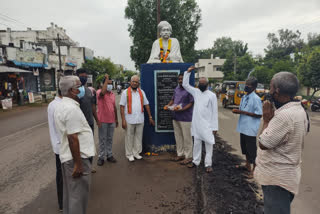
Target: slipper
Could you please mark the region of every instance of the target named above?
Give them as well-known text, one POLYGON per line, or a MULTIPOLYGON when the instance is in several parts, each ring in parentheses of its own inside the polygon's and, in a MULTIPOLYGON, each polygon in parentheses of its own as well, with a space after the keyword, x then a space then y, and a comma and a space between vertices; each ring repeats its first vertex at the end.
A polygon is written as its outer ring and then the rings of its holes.
POLYGON ((211 173, 213 170, 211 166, 207 167, 206 166, 206 171, 207 173, 211 173))

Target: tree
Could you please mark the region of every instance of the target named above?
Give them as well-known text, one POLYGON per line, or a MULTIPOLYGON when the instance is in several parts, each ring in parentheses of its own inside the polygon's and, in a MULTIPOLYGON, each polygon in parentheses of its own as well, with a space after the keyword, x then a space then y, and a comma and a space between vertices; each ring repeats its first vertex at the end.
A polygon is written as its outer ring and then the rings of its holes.
POLYGON ((84 68, 89 71, 88 72, 88 73, 93 75, 94 86, 96 86, 98 82, 101 82, 105 74, 109 74, 112 79, 119 71, 109 58, 99 57, 94 57, 93 60, 89 60, 81 66, 84 68))
POLYGON ((311 53, 305 53, 298 68, 298 76, 300 80, 305 86, 310 87, 314 90, 312 96, 310 97, 313 97, 316 92, 320 90, 320 48, 316 48, 311 51, 311 53))
MULTIPOLYGON (((140 64, 146 63, 150 55, 150 53, 153 42, 157 37, 157 23, 156 16, 157 18, 156 3, 158 1, 152 0, 128 0, 128 4, 125 10, 125 17, 133 22, 129 25, 128 30, 134 44, 130 48, 130 54, 131 58, 135 63, 136 68, 139 68, 140 64)), ((198 28, 200 28, 201 12, 195 0, 162 0, 160 6, 161 16, 161 20, 166 20, 171 24, 173 29, 172 36, 179 40, 183 59, 187 62, 193 59, 195 54, 194 45, 198 38, 197 35, 198 28)))
POLYGON ((315 33, 311 34, 313 33, 309 33, 308 36, 308 45, 309 47, 320 46, 320 34, 315 33))
POLYGON ((269 44, 265 50, 266 55, 266 59, 273 58, 279 59, 285 57, 302 49, 304 45, 303 39, 300 38, 301 34, 302 33, 297 30, 296 32, 286 29, 280 29, 278 32, 279 36, 278 36, 274 33, 269 33, 267 37, 268 41, 269 39, 269 44))

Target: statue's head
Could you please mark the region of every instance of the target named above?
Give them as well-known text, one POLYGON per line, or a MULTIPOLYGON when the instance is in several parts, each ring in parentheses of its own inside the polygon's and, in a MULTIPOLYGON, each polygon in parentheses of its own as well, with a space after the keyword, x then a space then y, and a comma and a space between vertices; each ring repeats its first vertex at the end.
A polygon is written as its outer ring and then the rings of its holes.
POLYGON ((166 21, 161 21, 158 25, 158 29, 161 37, 165 39, 169 39, 171 35, 172 31, 172 26, 166 21))

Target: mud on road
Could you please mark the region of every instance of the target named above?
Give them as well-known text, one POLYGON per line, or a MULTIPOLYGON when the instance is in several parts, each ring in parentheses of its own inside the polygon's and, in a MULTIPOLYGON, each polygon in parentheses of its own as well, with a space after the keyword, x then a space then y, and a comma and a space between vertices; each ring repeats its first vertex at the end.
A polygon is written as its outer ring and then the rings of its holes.
POLYGON ((252 180, 249 181, 246 177, 246 172, 241 169, 237 169, 235 166, 240 164, 244 161, 238 156, 231 153, 232 147, 217 136, 213 151, 213 172, 209 174, 206 173, 203 165, 198 168, 196 173, 195 182, 197 183, 198 197, 198 204, 201 209, 197 209, 199 213, 234 214, 258 214, 263 213, 263 203, 260 198, 261 196, 258 192, 257 184, 252 180))

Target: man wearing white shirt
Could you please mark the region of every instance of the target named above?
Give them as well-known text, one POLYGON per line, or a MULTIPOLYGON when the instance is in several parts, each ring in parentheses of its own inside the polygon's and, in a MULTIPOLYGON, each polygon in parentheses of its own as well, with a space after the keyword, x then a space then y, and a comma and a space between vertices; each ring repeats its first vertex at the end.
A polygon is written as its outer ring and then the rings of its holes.
POLYGON ((63 98, 55 110, 54 117, 56 128, 61 137, 60 154, 60 158, 62 166, 63 182, 63 210, 65 214, 85 214, 87 208, 91 176, 91 163, 89 159, 93 157, 96 153, 92 130, 80 108, 79 100, 84 96, 85 91, 78 77, 74 76, 68 76, 61 78, 59 85, 63 98))
POLYGON ((47 113, 48 111, 48 121, 50 137, 51 142, 53 150, 55 154, 56 160, 56 183, 58 200, 59 210, 62 211, 63 207, 63 184, 62 175, 61 162, 59 156, 60 147, 61 141, 60 136, 56 129, 54 118, 54 112, 58 104, 61 102, 62 98, 61 92, 62 91, 58 90, 58 94, 55 98, 48 106, 47 113))
POLYGON ((124 90, 121 96, 120 104, 120 108, 122 121, 122 128, 126 130, 125 143, 126 156, 130 162, 134 161, 134 158, 141 159, 140 153, 142 152, 142 138, 144 122, 144 105, 146 109, 149 117, 150 124, 154 126, 154 122, 152 118, 148 100, 145 95, 144 91, 139 88, 139 80, 140 82, 139 76, 135 75, 131 78, 130 86, 128 89, 124 90))
POLYGON ((191 72, 196 67, 192 66, 184 73, 183 83, 183 87, 193 96, 194 100, 194 106, 192 120, 191 129, 191 133, 194 138, 193 158, 193 162, 187 166, 191 168, 195 166, 199 166, 201 160, 202 144, 204 141, 206 150, 205 164, 206 172, 212 172, 212 160, 213 144, 215 144, 215 136, 218 130, 218 114, 217 99, 215 94, 207 89, 208 87, 208 82, 206 78, 199 78, 199 88, 195 88, 189 85, 189 81, 191 72))

